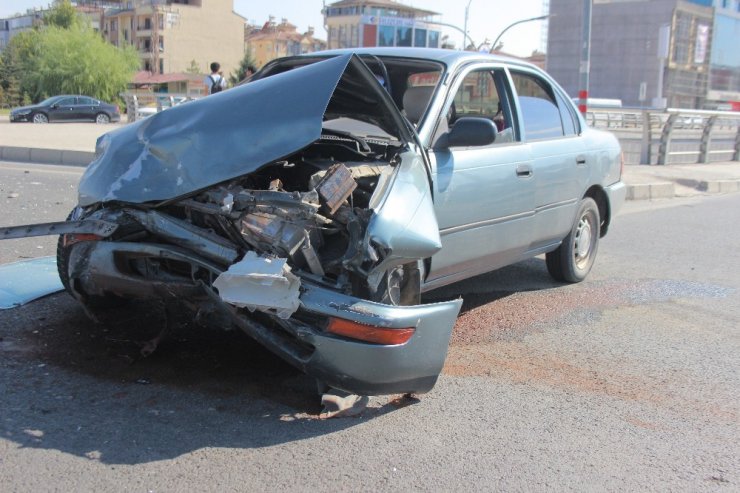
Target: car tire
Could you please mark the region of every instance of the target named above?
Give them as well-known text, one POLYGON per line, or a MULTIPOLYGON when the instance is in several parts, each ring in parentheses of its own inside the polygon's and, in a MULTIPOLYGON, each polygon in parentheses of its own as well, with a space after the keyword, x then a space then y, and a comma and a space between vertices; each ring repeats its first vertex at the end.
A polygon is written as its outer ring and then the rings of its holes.
POLYGON ((376 292, 369 297, 370 300, 376 302, 393 306, 406 306, 415 305, 420 303, 421 271, 420 262, 402 265, 389 270, 384 276, 376 292))
POLYGON ((580 202, 575 221, 571 230, 557 249, 546 254, 546 263, 548 271, 553 278, 559 281, 574 283, 584 280, 590 271, 596 257, 600 235, 600 218, 598 206, 592 198, 586 197, 580 202))
POLYGON ((110 123, 111 119, 110 119, 109 115, 108 115, 104 113, 98 113, 95 118, 95 122, 99 124, 105 124, 110 123))
POLYGON ((48 117, 45 113, 38 112, 33 114, 31 119, 33 123, 47 123, 49 122, 48 117))

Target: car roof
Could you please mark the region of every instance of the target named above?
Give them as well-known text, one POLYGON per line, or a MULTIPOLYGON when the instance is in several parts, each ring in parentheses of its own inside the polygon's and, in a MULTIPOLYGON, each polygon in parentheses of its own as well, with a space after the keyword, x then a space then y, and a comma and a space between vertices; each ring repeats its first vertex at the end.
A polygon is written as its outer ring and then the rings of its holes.
POLYGON ((483 52, 462 51, 446 49, 430 48, 380 47, 365 47, 358 48, 339 49, 308 53, 301 56, 328 56, 352 53, 360 55, 374 55, 379 56, 409 58, 430 60, 445 64, 449 69, 472 62, 498 62, 510 65, 516 65, 539 69, 533 64, 514 57, 502 55, 496 55, 483 52))

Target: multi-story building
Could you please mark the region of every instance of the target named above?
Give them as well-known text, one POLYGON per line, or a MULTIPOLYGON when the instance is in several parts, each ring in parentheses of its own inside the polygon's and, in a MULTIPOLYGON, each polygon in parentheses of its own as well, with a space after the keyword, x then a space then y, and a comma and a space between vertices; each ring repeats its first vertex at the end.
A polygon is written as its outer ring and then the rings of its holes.
MULTIPOLYGON (((712 48, 713 11, 706 0, 593 0, 592 11, 589 97, 620 99, 625 106, 664 106, 690 108, 700 108, 704 106, 707 96, 712 48)), ((548 33, 547 69, 573 97, 579 92, 583 0, 550 0, 550 15, 548 33)))
POLYGON ((393 0, 342 0, 326 6, 323 10, 324 22, 328 35, 327 44, 329 49, 380 46, 393 46, 440 47, 441 34, 439 25, 433 23, 433 17, 439 15, 438 13, 401 4, 393 0))
POLYGON ((738 46, 740 42, 740 0, 706 0, 706 4, 713 4, 715 9, 710 64, 709 90, 707 96, 707 106, 712 108, 729 109, 740 112, 740 50, 738 46))
POLYGON ((0 20, 0 51, 4 50, 12 38, 20 32, 31 29, 36 26, 42 23, 43 19, 44 11, 29 9, 26 14, 21 14, 0 20))
POLYGON ((105 10, 102 31, 106 39, 118 47, 127 44, 138 50, 143 70, 161 74, 183 72, 190 69, 193 61, 205 72, 212 61, 219 61, 225 75, 237 68, 244 54, 244 31, 245 19, 233 11, 233 0, 132 0, 119 2, 119 8, 105 10))
POLYGON ((297 27, 283 18, 278 25, 272 16, 262 27, 245 26, 245 42, 248 50, 252 53, 258 68, 271 60, 279 57, 296 55, 318 51, 326 49, 326 42, 315 37, 313 27, 309 27, 306 33, 298 32, 297 27))

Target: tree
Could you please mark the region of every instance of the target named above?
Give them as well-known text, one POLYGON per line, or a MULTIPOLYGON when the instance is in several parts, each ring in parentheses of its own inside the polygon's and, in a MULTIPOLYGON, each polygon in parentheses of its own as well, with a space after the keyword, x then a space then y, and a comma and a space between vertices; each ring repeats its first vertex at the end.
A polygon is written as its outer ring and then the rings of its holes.
POLYGON ((241 81, 246 77, 247 69, 249 68, 256 69, 256 61, 253 56, 250 49, 248 47, 243 58, 240 62, 238 68, 229 75, 228 81, 231 86, 235 85, 241 81))
POLYGON ((55 4, 54 8, 50 9, 44 16, 44 23, 49 26, 54 26, 66 29, 70 29, 81 24, 81 19, 74 7, 71 5, 70 0, 61 0, 55 4))
POLYGON ((132 76, 139 66, 138 54, 129 46, 118 48, 108 43, 86 22, 78 15, 68 0, 61 0, 45 16, 45 25, 38 29, 24 31, 15 35, 1 55, 0 74, 0 86, 4 88, 6 102, 12 105, 20 104, 26 95, 36 102, 49 95, 79 93, 110 101, 116 99, 119 93, 125 91, 132 76))
POLYGON ((30 57, 23 62, 22 88, 30 93, 32 98, 37 101, 45 94, 84 94, 106 100, 112 100, 125 90, 133 74, 139 66, 138 54, 129 45, 121 49, 106 42, 92 29, 87 26, 81 26, 65 29, 54 26, 49 26, 38 32, 38 42, 30 57))
POLYGON ((190 65, 185 71, 186 73, 198 75, 202 74, 202 72, 198 64, 194 58, 192 61, 191 59, 190 65))

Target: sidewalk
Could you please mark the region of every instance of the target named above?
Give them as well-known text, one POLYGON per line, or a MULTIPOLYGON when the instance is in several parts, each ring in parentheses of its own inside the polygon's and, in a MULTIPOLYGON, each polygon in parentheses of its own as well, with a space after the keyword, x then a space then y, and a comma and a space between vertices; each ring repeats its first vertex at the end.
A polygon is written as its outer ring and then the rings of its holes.
MULTIPOLYGON (((0 116, 0 160, 8 161, 85 166, 93 159, 96 140, 101 135, 121 127, 126 124, 115 124, 99 125, 92 123, 70 123, 39 125, 29 124, 10 124, 7 116, 0 116)), ((627 200, 659 199, 703 194, 735 192, 740 191, 740 162, 725 162, 721 163, 655 166, 641 165, 625 165, 623 180, 627 185, 627 200)))

